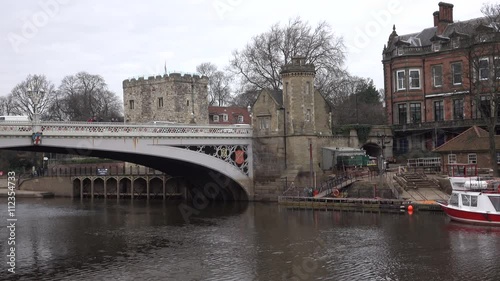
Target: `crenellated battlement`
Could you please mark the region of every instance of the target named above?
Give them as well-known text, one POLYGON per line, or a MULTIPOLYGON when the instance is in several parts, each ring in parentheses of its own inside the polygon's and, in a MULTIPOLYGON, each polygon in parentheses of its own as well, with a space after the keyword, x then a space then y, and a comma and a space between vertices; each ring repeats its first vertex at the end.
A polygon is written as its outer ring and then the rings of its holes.
POLYGON ((168 73, 170 74, 159 75, 153 76, 133 78, 127 79, 123 81, 123 88, 126 88, 146 85, 149 84, 155 84, 168 82, 187 83, 193 83, 208 84, 208 77, 204 76, 200 76, 196 74, 194 74, 168 73))

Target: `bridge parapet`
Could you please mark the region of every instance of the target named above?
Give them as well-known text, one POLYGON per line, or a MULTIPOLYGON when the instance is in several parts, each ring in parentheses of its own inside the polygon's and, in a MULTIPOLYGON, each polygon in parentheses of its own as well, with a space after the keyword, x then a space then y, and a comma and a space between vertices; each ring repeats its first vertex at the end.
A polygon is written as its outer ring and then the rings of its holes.
MULTIPOLYGON (((169 124, 132 124, 110 123, 69 122, 40 122, 39 126, 44 135, 61 136, 89 136, 95 134, 102 136, 117 137, 187 137, 192 138, 201 137, 205 138, 210 137, 252 138, 252 131, 251 127, 241 126, 204 126, 169 124)), ((30 122, 4 122, 0 124, 0 134, 16 136, 25 135, 31 135, 34 131, 34 124, 30 122)))

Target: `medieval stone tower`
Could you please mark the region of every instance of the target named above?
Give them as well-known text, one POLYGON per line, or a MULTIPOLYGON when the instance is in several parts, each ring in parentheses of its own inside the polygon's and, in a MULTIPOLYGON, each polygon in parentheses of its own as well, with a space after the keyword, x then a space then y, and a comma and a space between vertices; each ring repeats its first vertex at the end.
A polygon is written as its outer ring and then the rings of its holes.
POLYGON ((281 72, 283 87, 283 105, 287 112, 286 121, 287 129, 287 135, 304 135, 323 134, 330 135, 329 114, 330 110, 323 97, 314 89, 315 67, 313 64, 307 64, 305 58, 301 57, 293 57, 291 63, 283 66, 281 72))
POLYGON ((183 75, 176 73, 171 73, 170 75, 156 76, 152 76, 146 79, 142 78, 123 81, 124 105, 125 121, 143 123, 154 121, 162 121, 178 123, 203 125, 208 124, 208 105, 207 92, 208 78, 195 75, 183 75))
POLYGON ((293 57, 291 64, 284 65, 281 72, 283 87, 283 105, 287 112, 287 129, 287 134, 292 135, 296 134, 313 133, 315 132, 314 107, 314 86, 315 68, 313 64, 306 64, 304 57, 293 57))

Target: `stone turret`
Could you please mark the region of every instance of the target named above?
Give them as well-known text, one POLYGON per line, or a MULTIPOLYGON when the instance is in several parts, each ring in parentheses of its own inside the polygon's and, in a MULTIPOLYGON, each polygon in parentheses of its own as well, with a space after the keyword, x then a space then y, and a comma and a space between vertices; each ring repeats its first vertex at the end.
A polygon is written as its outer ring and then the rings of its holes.
POLYGON ((282 67, 281 73, 283 85, 283 104, 287 114, 286 118, 287 128, 287 134, 312 134, 316 132, 315 107, 315 92, 314 88, 315 68, 313 64, 306 63, 305 57, 293 57, 291 63, 282 67))

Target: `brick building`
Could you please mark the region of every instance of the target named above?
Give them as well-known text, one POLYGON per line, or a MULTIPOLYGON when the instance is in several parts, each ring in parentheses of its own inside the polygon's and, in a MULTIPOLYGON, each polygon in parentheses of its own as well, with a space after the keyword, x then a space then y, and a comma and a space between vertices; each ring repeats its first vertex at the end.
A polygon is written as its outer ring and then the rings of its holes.
POLYGON ((154 121, 163 121, 181 123, 187 124, 190 123, 201 125, 209 123, 208 105, 207 92, 208 78, 195 75, 182 75, 178 73, 172 73, 169 75, 152 76, 146 79, 142 78, 123 81, 123 88, 124 110, 125 122, 133 122, 144 123, 154 121))
POLYGON ((453 17, 453 4, 440 2, 438 11, 428 18, 434 25, 411 34, 398 35, 394 26, 383 52, 384 86, 388 124, 393 126, 395 155, 408 153, 413 150, 429 151, 441 145, 473 125, 484 125, 479 106, 488 100, 487 95, 480 95, 475 84, 493 82, 500 74, 496 75, 497 68, 493 65, 499 60, 489 48, 499 46, 496 26, 492 25, 486 17, 454 22, 453 17), (482 56, 477 56, 479 49, 482 56))
MULTIPOLYGON (((489 154, 489 139, 488 132, 477 126, 473 126, 462 133, 434 150, 435 152, 439 154, 441 158, 442 168, 443 171, 447 171, 447 165, 457 163, 476 164, 479 169, 485 169, 489 170, 491 167, 491 158, 489 154)), ((498 164, 500 164, 500 135, 496 135, 495 140, 497 151, 497 156, 494 160, 498 164)))
POLYGON ((228 106, 230 107, 208 106, 209 118, 209 124, 220 125, 248 124, 251 124, 251 119, 249 109, 244 107, 228 106))

